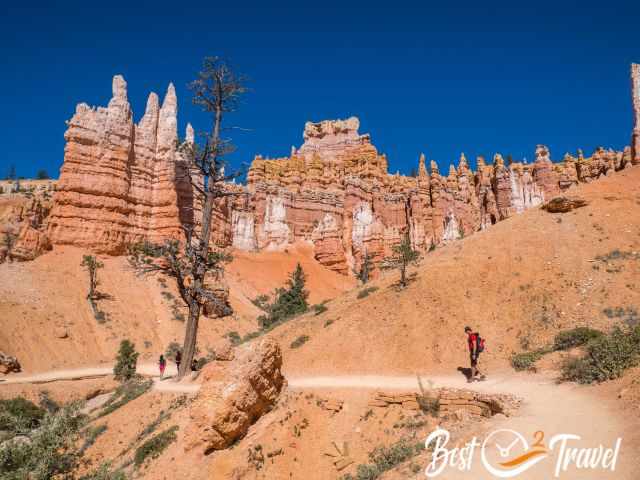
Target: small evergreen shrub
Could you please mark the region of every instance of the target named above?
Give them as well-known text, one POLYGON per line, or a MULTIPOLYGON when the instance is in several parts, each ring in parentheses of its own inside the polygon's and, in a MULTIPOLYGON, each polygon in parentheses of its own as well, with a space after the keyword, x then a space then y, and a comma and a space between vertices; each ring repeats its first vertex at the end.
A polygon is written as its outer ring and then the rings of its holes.
POLYGON ((85 421, 85 417, 79 413, 79 404, 73 403, 52 414, 46 413, 37 428, 25 433, 29 441, 7 440, 0 447, 0 478, 10 480, 50 480, 54 478, 72 478, 72 473, 77 466, 80 455, 76 447, 79 430, 85 421))
POLYGON ((136 373, 137 361, 139 354, 135 349, 135 345, 127 339, 121 341, 117 358, 116 359, 116 364, 113 371, 116 380, 123 382, 132 379, 136 373))
POLYGON ((531 369, 535 363, 544 355, 550 351, 546 349, 540 349, 533 351, 514 354, 511 359, 511 364, 513 368, 517 371, 521 371, 531 369))
POLYGON ((573 329, 560 332, 555 337, 553 346, 554 350, 566 350, 587 344, 590 341, 598 338, 603 335, 600 331, 586 327, 578 327, 573 329))
POLYGON ((291 343, 290 348, 295 349, 300 347, 306 343, 310 338, 308 335, 302 335, 297 338, 291 343))
POLYGON ((316 304, 311 307, 314 311, 316 316, 328 311, 328 307, 324 304, 326 303, 322 303, 320 304, 316 304))
POLYGON ((23 433, 38 427, 46 414, 46 410, 37 406, 32 402, 22 397, 16 397, 11 399, 0 400, 0 430, 9 432, 13 434, 19 433, 23 433))
POLYGON ((135 467, 139 467, 149 458, 154 459, 160 456, 167 447, 177 439, 176 431, 178 430, 178 426, 173 426, 146 441, 139 447, 136 450, 134 458, 135 467))
POLYGON ((110 463, 104 463, 95 471, 89 474, 80 477, 80 480, 127 480, 127 476, 123 471, 119 470, 112 471, 110 463))
POLYGON ((423 443, 413 443, 405 439, 402 439, 388 447, 377 447, 368 455, 371 463, 358 465, 356 472, 356 476, 349 474, 344 475, 340 480, 374 480, 378 478, 385 472, 390 470, 398 465, 420 453, 424 448, 423 443))
POLYGON ((99 416, 104 416, 109 414, 145 393, 151 389, 153 382, 152 380, 143 381, 133 378, 133 379, 120 385, 116 390, 113 395, 105 404, 99 416))
POLYGON ((234 346, 240 344, 242 340, 242 338, 237 331, 231 331, 226 334, 226 336, 229 340, 234 346))
POLYGON ((609 334, 601 336, 589 342, 586 347, 588 353, 581 358, 566 360, 562 367, 562 380, 586 384, 614 379, 620 377, 625 370, 640 363, 640 328, 627 328, 615 327, 609 334))
POLYGON ((84 433, 85 440, 83 445, 80 452, 84 452, 95 443, 99 436, 103 434, 108 428, 106 424, 100 424, 102 425, 92 426, 87 428, 84 433))
POLYGON ((265 311, 265 314, 258 317, 258 321, 262 330, 268 330, 285 321, 308 310, 308 292, 305 288, 306 276, 300 264, 298 263, 295 270, 291 273, 286 285, 287 286, 276 289, 274 303, 268 304, 264 301, 261 308, 265 311))
POLYGON ((365 288, 358 293, 357 297, 358 299, 362 299, 367 297, 372 293, 373 293, 378 290, 378 287, 373 286, 375 287, 369 287, 365 288))

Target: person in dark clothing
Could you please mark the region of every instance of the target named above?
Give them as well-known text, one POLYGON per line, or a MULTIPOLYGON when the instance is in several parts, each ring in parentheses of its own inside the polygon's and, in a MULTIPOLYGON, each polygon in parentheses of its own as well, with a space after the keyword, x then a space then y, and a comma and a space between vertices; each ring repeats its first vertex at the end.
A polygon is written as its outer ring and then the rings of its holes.
POLYGON ((179 351, 177 351, 175 355, 175 361, 177 368, 178 372, 179 371, 182 358, 181 352, 179 351))
POLYGON ((192 360, 191 367, 191 371, 194 372, 198 370, 198 363, 196 359, 195 358, 192 360))
POLYGON ((470 357, 471 374, 467 380, 470 383, 476 380, 484 380, 485 376, 481 374, 478 368, 478 359, 483 347, 481 344, 482 341, 478 332, 474 332, 468 325, 464 330, 467 335, 467 339, 470 357))

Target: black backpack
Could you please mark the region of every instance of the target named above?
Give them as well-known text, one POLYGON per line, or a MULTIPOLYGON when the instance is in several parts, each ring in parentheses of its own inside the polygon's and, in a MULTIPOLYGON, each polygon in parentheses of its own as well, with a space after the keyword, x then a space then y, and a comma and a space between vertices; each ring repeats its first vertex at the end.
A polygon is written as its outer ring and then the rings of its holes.
POLYGON ((485 349, 485 339, 481 337, 479 333, 477 331, 476 336, 476 352, 478 353, 482 353, 485 349))

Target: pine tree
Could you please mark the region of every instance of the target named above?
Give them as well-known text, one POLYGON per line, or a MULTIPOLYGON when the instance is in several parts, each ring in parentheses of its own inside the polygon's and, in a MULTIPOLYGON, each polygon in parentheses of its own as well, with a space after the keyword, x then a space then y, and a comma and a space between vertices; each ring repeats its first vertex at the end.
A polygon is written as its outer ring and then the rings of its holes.
POLYGON ((360 270, 356 272, 356 277, 361 281, 363 285, 367 283, 370 278, 370 274, 373 266, 370 255, 365 251, 362 259, 362 263, 360 267, 360 270))
POLYGON ((98 285, 97 270, 104 267, 104 264, 96 259, 96 257, 91 255, 84 255, 81 265, 86 268, 89 275, 89 291, 87 297, 91 303, 96 299, 97 295, 96 289, 98 285))
POLYGON ((400 279, 399 283, 402 288, 406 287, 407 285, 406 271, 408 266, 415 263, 419 260, 420 256, 419 251, 413 250, 408 232, 403 238, 400 244, 393 247, 393 255, 384 259, 381 265, 381 268, 386 269, 398 269, 400 272, 400 279))
POLYGON ((135 349, 135 345, 127 339, 121 341, 115 366, 113 370, 115 379, 122 382, 130 380, 136 373, 137 361, 139 354, 135 349))
POLYGON ((295 270, 290 274, 286 288, 278 288, 275 293, 275 299, 273 303, 266 307, 267 311, 267 315, 263 315, 259 317, 262 328, 269 328, 276 323, 296 315, 306 312, 308 309, 308 303, 307 301, 309 292, 305 289, 306 279, 306 275, 298 262, 295 270))

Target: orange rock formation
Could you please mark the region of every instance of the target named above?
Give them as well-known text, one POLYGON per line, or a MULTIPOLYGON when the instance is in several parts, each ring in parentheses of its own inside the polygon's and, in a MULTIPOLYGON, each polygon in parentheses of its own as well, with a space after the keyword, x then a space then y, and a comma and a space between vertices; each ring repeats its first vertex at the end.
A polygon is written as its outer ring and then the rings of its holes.
MULTIPOLYGON (((442 175, 433 159, 428 171, 424 154, 420 156, 417 177, 388 174, 386 155, 378 153, 369 136, 360 134, 358 118, 305 124, 302 146, 286 158, 270 159, 256 156, 248 173, 246 186, 228 185, 244 195, 219 199, 214 215, 213 242, 245 250, 281 250, 298 241, 313 245, 315 257, 326 266, 343 274, 359 268, 365 253, 376 263, 391 252, 391 248, 408 232, 415 249, 426 251, 436 244, 456 240, 537 205, 581 182, 588 182, 640 161, 640 66, 632 65, 632 76, 635 123, 631 146, 621 152, 598 148, 591 157, 565 155, 561 163, 552 163, 548 148, 538 144, 534 163, 507 162, 497 153, 490 165, 479 156, 476 173, 471 170, 463 153, 456 169, 452 164, 447 175, 442 175)), ((105 109, 79 104, 66 132, 65 159, 46 230, 52 244, 75 244, 100 252, 121 254, 130 243, 144 239, 159 241, 169 238, 182 238, 181 226, 197 224, 199 208, 189 182, 184 155, 177 145, 177 98, 171 84, 161 107, 157 95, 150 94, 145 114, 137 126, 133 122, 124 79, 117 75, 113 80, 113 97, 105 109)), ((41 244, 32 231, 24 231, 24 243, 41 244)), ((193 129, 187 126, 186 142, 193 142, 193 129)))

